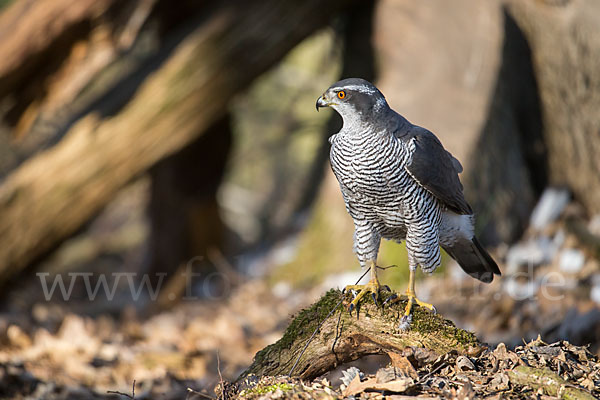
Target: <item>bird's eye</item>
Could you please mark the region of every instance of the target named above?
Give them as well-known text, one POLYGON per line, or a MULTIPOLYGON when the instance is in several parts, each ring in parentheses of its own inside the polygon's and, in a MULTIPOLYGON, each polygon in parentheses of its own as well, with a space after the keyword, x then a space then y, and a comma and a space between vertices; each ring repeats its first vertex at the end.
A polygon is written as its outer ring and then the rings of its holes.
POLYGON ((340 99, 344 99, 346 96, 346 95, 345 91, 342 90, 337 93, 337 97, 340 99))

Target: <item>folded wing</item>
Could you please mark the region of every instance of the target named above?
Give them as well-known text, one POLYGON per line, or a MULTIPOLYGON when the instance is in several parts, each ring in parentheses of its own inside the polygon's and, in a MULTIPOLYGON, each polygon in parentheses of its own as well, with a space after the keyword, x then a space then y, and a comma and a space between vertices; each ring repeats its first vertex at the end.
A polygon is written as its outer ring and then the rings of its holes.
POLYGON ((446 151, 437 137, 429 131, 423 128, 413 126, 406 132, 402 132, 401 139, 414 144, 415 148, 412 158, 406 169, 416 182, 425 188, 431 193, 445 206, 450 210, 458 214, 472 214, 472 209, 465 199, 463 193, 463 187, 457 174, 463 171, 459 161, 446 151))

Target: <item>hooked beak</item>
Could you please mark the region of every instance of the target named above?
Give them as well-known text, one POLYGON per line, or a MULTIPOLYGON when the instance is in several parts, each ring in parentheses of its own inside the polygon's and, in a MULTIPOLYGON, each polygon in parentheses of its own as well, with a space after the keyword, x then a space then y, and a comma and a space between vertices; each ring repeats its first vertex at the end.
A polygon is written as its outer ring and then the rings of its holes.
POLYGON ((316 105, 316 110, 319 111, 319 108, 324 107, 328 107, 329 105, 329 103, 325 101, 326 100, 322 97, 324 96, 320 96, 317 100, 316 105))

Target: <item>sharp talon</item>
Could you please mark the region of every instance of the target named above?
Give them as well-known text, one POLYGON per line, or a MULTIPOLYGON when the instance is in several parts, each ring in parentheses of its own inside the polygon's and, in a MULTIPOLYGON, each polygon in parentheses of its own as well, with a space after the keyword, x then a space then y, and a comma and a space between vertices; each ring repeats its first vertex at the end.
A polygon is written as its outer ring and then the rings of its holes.
POLYGON ((371 296, 375 304, 377 305, 378 301, 377 303, 377 297, 378 297, 375 293, 371 292, 371 296))
POLYGON ((395 293, 394 293, 386 299, 385 300, 383 303, 384 305, 392 302, 398 298, 398 295, 395 293))
POLYGON ((391 295, 383 302, 383 305, 388 304, 386 303, 391 302, 399 297, 395 293, 391 295))
POLYGON ((410 291, 408 289, 405 295, 408 299, 407 305, 405 311, 405 315, 409 315, 411 312, 413 306, 416 305, 427 309, 433 313, 434 314, 438 313, 437 312, 437 311, 433 305, 422 301, 418 299, 414 293, 414 291, 410 291))

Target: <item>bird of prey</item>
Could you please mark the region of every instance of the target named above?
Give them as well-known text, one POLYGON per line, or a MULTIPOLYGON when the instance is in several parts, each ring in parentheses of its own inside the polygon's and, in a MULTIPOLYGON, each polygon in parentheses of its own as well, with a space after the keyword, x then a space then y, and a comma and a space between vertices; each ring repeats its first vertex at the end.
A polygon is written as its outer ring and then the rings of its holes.
POLYGON ((419 265, 424 272, 431 273, 441 264, 440 245, 471 276, 483 282, 492 282, 494 274, 501 275, 498 265, 482 247, 474 235, 472 209, 463 196, 463 188, 458 175, 463 170, 460 162, 445 150, 438 138, 427 129, 414 125, 390 108, 382 93, 372 84, 362 79, 352 78, 342 80, 329 87, 316 103, 316 108, 331 107, 340 114, 343 120, 343 128, 328 139, 331 145, 330 158, 332 169, 339 183, 347 211, 353 219, 355 227, 354 250, 362 267, 370 267, 371 278, 368 284, 347 286, 359 292, 349 305, 350 311, 355 308, 362 297, 368 293, 377 298, 380 287, 377 277, 376 261, 381 238, 406 242, 410 275, 406 294, 408 301, 400 326, 410 325, 412 308, 415 303, 436 312, 433 306, 417 299, 415 292, 415 271, 419 265))

